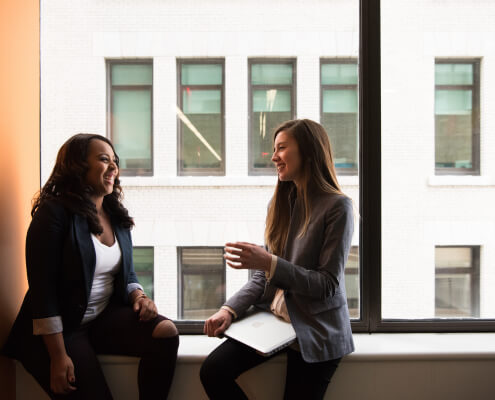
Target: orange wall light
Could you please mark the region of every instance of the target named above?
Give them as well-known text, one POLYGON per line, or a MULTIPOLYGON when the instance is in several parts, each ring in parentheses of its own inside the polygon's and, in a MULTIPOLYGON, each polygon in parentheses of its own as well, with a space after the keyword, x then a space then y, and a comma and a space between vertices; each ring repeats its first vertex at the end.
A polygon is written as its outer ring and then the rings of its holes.
MULTIPOLYGON (((39 0, 1 0, 0 5, 0 188, 0 345, 3 345, 27 288, 24 257, 25 234, 30 221, 30 210, 32 197, 39 189, 40 177, 39 134, 40 130, 39 77, 39 0)), ((15 399, 15 370, 12 361, 0 357, 0 391, 2 399, 15 399)))

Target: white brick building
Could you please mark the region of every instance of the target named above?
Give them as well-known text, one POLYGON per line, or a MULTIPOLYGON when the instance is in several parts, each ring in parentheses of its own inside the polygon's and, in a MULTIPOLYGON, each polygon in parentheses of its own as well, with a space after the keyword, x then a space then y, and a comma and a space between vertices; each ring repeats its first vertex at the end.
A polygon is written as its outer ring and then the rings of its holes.
MULTIPOLYGON (((226 241, 241 240, 262 243, 265 212, 275 184, 275 176, 249 176, 248 141, 249 94, 248 63, 249 58, 291 58, 296 60, 295 77, 296 117, 320 120, 320 58, 356 59, 358 55, 358 3, 346 0, 267 1, 209 1, 41 0, 41 135, 42 183, 48 178, 59 146, 75 132, 93 132, 110 136, 107 120, 107 60, 153 60, 153 176, 122 176, 126 204, 135 219, 134 245, 154 247, 154 295, 160 311, 173 319, 178 314, 178 248, 190 246, 222 246, 226 241), (179 176, 177 158, 177 58, 224 59, 224 92, 225 176, 179 176)), ((490 1, 412 1, 382 0, 382 177, 383 317, 388 318, 431 318, 435 316, 435 246, 479 246, 479 317, 495 318, 495 259, 495 93, 495 87, 495 3, 490 1), (480 175, 435 175, 435 59, 480 59, 480 175)), ((247 280, 247 272, 227 269, 225 291, 227 298, 247 280)), ((339 181, 358 206, 358 176, 342 175, 339 181)), ((352 245, 359 246, 357 226, 352 245)))

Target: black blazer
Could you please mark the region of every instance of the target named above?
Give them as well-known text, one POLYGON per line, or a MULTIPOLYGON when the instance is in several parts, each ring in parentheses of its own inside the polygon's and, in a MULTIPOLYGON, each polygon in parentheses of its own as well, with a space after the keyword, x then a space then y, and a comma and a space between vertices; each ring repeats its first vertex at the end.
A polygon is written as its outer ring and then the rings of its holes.
MULTIPOLYGON (((26 241, 26 263, 29 287, 20 310, 3 351, 8 356, 15 358, 20 346, 33 338, 33 320, 58 316, 62 319, 64 336, 70 333, 79 326, 86 310, 94 276, 96 260, 95 251, 88 224, 85 218, 70 211, 56 201, 49 201, 42 205, 35 214, 28 230, 26 241)), ((121 268, 115 278, 113 300, 123 304, 128 304, 127 284, 138 282, 133 266, 131 232, 112 222, 112 226, 122 252, 121 268)))

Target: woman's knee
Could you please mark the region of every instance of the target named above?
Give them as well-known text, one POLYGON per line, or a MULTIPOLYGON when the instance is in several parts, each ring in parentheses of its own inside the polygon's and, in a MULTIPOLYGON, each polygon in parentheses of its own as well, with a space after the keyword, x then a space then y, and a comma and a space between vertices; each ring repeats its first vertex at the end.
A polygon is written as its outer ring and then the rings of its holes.
POLYGON ((152 337, 155 338, 167 338, 174 337, 178 335, 178 331, 174 323, 170 320, 164 320, 157 324, 152 333, 152 337))

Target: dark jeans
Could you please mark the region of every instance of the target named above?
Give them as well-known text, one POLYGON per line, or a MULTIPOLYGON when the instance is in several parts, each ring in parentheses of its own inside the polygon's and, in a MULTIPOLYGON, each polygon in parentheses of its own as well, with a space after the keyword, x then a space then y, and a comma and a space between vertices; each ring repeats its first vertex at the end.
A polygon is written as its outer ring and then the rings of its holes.
POLYGON ((139 323, 137 315, 131 307, 110 305, 93 321, 82 326, 74 332, 64 337, 67 352, 74 365, 77 390, 68 395, 54 395, 50 389, 50 359, 41 337, 35 337, 32 343, 24 348, 23 354, 19 359, 27 371, 32 374, 37 381, 52 399, 89 399, 93 400, 113 398, 106 382, 96 355, 101 354, 123 355, 141 357, 139 364, 138 375, 139 396, 140 400, 149 399, 166 399, 171 385, 175 369, 179 340, 178 336, 157 339, 152 337, 152 333, 156 325, 167 318, 160 315, 153 320, 139 323))
MULTIPOLYGON (((248 399, 235 380, 240 374, 272 358, 259 355, 255 350, 232 339, 228 339, 214 350, 203 363, 200 372, 201 381, 209 398, 216 400, 227 400, 248 399)), ((289 348, 281 350, 287 352, 287 366, 284 399, 288 400, 313 399, 322 399, 333 375, 338 366, 340 359, 314 363, 308 363, 303 360, 300 352, 289 348)))

